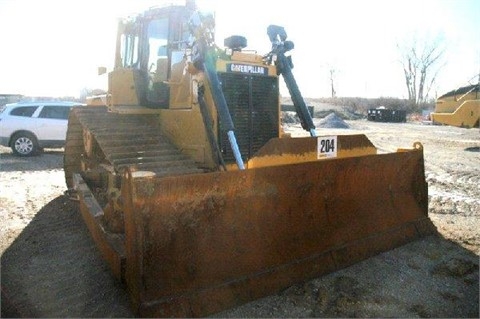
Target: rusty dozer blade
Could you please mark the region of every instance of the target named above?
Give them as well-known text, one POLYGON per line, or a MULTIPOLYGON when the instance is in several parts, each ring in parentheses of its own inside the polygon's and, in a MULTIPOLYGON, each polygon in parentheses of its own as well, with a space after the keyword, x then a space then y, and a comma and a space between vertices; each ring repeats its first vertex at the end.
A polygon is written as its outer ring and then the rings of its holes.
POLYGON ((277 292, 289 286, 347 266, 374 255, 394 248, 420 237, 434 232, 435 228, 427 216, 428 196, 424 173, 423 150, 419 143, 412 149, 406 149, 393 153, 310 161, 301 163, 262 167, 238 171, 218 172, 170 177, 157 177, 153 173, 128 171, 123 174, 122 196, 125 207, 125 279, 136 310, 141 317, 182 317, 205 316, 277 292))

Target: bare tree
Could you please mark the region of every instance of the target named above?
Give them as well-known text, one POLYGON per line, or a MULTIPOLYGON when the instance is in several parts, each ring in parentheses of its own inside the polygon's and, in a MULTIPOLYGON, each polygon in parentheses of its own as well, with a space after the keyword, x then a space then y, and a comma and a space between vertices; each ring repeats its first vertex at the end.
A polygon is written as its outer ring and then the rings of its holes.
POLYGON ((417 108, 428 101, 429 94, 434 84, 438 74, 444 64, 440 63, 445 51, 440 40, 439 39, 422 42, 424 43, 419 44, 414 40, 412 44, 403 46, 396 44, 401 54, 401 63, 403 67, 405 82, 408 92, 408 99, 413 108, 417 108))

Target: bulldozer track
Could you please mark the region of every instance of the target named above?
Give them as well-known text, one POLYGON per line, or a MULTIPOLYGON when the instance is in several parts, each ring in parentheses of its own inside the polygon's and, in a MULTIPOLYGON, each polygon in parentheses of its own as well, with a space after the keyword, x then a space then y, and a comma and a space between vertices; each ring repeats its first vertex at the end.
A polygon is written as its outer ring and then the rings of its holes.
POLYGON ((73 110, 69 120, 65 150, 64 161, 65 178, 68 187, 72 189, 73 183, 72 179, 73 173, 82 171, 81 163, 85 156, 84 132, 90 132, 99 148, 94 155, 94 159, 97 163, 110 166, 117 174, 128 168, 134 170, 147 170, 153 172, 158 176, 179 175, 204 172, 193 161, 176 148, 162 132, 159 124, 155 115, 121 114, 108 112, 107 107, 81 107, 73 110))

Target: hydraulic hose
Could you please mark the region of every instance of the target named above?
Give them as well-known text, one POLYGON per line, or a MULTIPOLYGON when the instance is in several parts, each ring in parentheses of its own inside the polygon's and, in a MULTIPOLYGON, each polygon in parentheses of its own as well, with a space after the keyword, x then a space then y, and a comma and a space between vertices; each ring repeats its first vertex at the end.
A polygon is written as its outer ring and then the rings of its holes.
POLYGON ((312 119, 304 100, 299 89, 295 79, 291 70, 290 62, 282 51, 277 54, 277 60, 280 70, 288 89, 293 103, 295 107, 297 113, 301 121, 302 128, 310 132, 310 136, 316 136, 315 126, 312 119))
POLYGON ((219 79, 214 67, 214 59, 211 54, 207 53, 205 59, 203 67, 204 70, 211 88, 213 98, 216 105, 217 109, 222 125, 222 129, 227 132, 228 138, 236 161, 237 165, 240 170, 244 170, 245 168, 234 132, 234 126, 221 86, 219 79))

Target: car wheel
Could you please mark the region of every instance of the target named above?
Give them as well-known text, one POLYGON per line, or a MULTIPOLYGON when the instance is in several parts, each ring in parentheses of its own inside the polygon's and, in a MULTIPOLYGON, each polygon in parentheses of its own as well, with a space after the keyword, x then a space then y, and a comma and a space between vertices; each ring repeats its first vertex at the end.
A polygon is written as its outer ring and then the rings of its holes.
POLYGON ((31 156, 37 154, 39 150, 38 143, 36 139, 32 134, 25 132, 21 133, 18 133, 14 135, 11 141, 11 148, 14 154, 21 156, 31 156))

